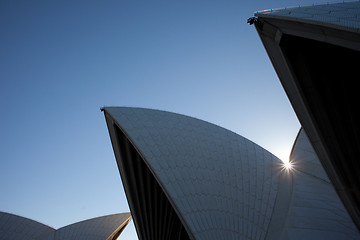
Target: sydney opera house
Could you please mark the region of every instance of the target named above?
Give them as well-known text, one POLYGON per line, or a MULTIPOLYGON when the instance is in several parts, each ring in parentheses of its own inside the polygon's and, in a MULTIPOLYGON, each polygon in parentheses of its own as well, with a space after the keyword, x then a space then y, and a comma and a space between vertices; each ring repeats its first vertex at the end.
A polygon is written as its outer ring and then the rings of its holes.
POLYGON ((107 107, 103 109, 119 170, 139 239, 191 239, 195 240, 248 239, 360 239, 359 231, 346 210, 321 165, 304 130, 301 129, 295 141, 290 158, 292 167, 286 169, 280 160, 269 152, 249 140, 219 126, 197 119, 179 114, 156 110, 138 108, 107 107))
POLYGON ((131 219, 130 213, 125 213, 109 215, 86 220, 57 229, 57 230, 51 227, 30 219, 4 212, 0 212, 0 240, 113 240, 117 239, 123 230, 127 225, 131 219))
POLYGON ((79 222, 56 230, 32 220, 6 213, 0 212, 0 239, 61 240, 78 239, 97 240, 104 239, 109 240, 116 239, 132 217, 139 240, 230 240, 249 239, 253 240, 360 239, 360 160, 360 122, 357 80, 360 55, 360 1, 260 11, 247 21, 255 27, 302 126, 296 138, 289 159, 291 165, 286 165, 271 153, 247 139, 219 126, 184 115, 152 109, 120 107, 102 107, 104 113, 113 149, 131 213, 111 215, 79 222))

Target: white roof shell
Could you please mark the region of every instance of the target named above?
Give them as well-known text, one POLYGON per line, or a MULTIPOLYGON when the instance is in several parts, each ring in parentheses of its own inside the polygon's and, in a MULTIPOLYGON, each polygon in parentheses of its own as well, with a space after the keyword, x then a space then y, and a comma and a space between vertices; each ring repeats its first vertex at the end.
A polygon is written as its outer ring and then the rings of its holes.
POLYGON ((360 239, 360 235, 355 225, 343 205, 330 181, 327 176, 304 130, 302 128, 299 132, 294 144, 290 158, 293 168, 291 172, 293 180, 291 191, 288 193, 292 196, 289 203, 289 207, 283 232, 282 239, 292 239, 296 240, 305 239, 360 239))
POLYGON ((48 226, 27 218, 3 212, 0 212, 0 240, 24 240, 22 239, 30 240, 111 240, 116 239, 129 222, 132 219, 130 213, 125 213, 109 215, 86 220, 69 225, 68 225, 57 230, 48 226))
MULTIPOLYGON (((182 222, 191 239, 215 240, 226 239, 306 239, 314 238, 325 239, 359 239, 359 235, 329 182, 310 146, 301 133, 292 153, 292 160, 297 162, 293 171, 285 171, 279 159, 258 145, 230 131, 210 123, 183 115, 150 109, 105 107, 104 109, 110 133, 113 125, 117 125, 134 146, 162 188, 182 222), (331 207, 336 208, 331 212, 331 207)), ((112 139, 115 153, 118 148, 112 139)), ((138 232, 143 231, 136 225, 138 232)))
POLYGON ((124 108, 116 108, 106 107, 105 112, 110 115, 131 140, 153 173, 180 217, 191 238, 208 240, 231 239, 264 239, 269 226, 279 186, 279 177, 281 166, 280 160, 264 149, 252 142, 230 131, 210 123, 182 115, 161 111, 146 109, 124 108))
POLYGON ((0 239, 3 240, 24 240, 22 239, 35 240, 42 239, 42 237, 52 234, 55 230, 55 229, 43 224, 30 219, 15 215, 3 212, 0 212, 0 239))

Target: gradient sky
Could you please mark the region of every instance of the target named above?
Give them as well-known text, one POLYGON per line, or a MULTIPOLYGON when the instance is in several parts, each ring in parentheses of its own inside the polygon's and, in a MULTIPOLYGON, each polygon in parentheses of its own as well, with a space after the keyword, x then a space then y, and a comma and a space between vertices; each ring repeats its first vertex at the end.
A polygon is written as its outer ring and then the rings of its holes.
MULTIPOLYGON (((121 212, 129 211, 115 160, 103 114, 99 109, 104 106, 125 106, 153 108, 180 113, 202 119, 229 129, 253 141, 282 159, 287 159, 300 125, 285 94, 254 27, 247 25, 246 21, 256 10, 312 4, 312 1, 281 0, 271 1, 184 0, 142 1, 32 1, 0 0, 0 210, 31 218, 56 228, 89 218, 121 212)), ((118 239, 137 239, 132 222, 118 239)))

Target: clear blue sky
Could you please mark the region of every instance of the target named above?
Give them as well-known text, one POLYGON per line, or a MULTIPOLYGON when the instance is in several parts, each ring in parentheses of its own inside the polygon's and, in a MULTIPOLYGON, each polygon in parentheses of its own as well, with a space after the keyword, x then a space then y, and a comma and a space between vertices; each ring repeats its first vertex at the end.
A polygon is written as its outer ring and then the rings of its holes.
MULTIPOLYGON (((254 28, 246 24, 246 20, 257 10, 298 5, 309 5, 312 1, 279 0, 275 1, 175 0, 159 1, 32 1, 0 0, 0 210, 31 218, 56 228, 85 219, 108 214, 129 211, 103 115, 99 108, 105 106, 123 106, 146 107, 176 112, 192 116, 220 125, 248 138, 281 158, 287 157, 300 126, 254 28)), ((137 239, 134 227, 130 224, 119 239, 137 239)))

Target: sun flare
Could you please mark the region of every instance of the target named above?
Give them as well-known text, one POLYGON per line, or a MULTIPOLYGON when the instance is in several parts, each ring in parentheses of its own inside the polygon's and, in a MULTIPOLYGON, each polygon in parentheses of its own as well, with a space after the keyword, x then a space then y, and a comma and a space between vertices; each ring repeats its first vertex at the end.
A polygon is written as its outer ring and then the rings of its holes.
POLYGON ((285 169, 289 170, 293 168, 293 165, 288 161, 289 162, 284 162, 284 165, 285 169))
POLYGON ((287 160, 289 161, 283 161, 282 166, 282 170, 288 172, 292 171, 294 169, 294 165, 291 161, 287 160))

